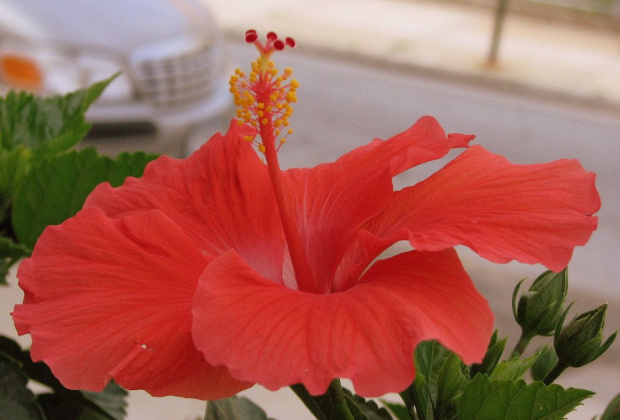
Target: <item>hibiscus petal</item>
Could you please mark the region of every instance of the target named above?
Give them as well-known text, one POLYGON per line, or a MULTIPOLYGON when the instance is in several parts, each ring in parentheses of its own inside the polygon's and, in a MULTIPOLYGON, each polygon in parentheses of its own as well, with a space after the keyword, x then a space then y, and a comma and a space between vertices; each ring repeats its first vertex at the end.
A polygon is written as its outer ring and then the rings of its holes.
POLYGON ((323 394, 333 378, 350 378, 359 394, 370 397, 401 391, 414 380, 413 350, 423 340, 437 339, 459 354, 466 363, 480 362, 492 333, 493 316, 486 301, 476 291, 454 251, 450 249, 435 253, 409 252, 377 263, 368 270, 359 285, 340 293, 318 295, 291 290, 262 277, 248 266, 232 251, 220 257, 208 266, 200 279, 194 302, 194 322, 192 330, 195 342, 210 363, 226 365, 234 377, 260 384, 271 390, 302 382, 313 395, 323 394))
POLYGON ((226 368, 210 366, 195 347, 191 335, 191 305, 198 279, 208 261, 183 232, 161 212, 153 211, 113 220, 106 217, 99 208, 90 207, 58 226, 48 227, 39 239, 32 256, 21 264, 18 273, 20 287, 25 291, 24 304, 16 306, 12 316, 19 334, 31 333, 32 339, 31 355, 34 361, 44 360, 64 385, 73 389, 102 390, 110 378, 129 389, 143 389, 156 396, 169 395, 206 399, 227 397, 251 385, 231 378, 226 368))
POLYGON ((311 169, 291 169, 284 173, 285 186, 292 210, 296 212, 296 220, 304 251, 314 278, 322 282, 322 290, 313 290, 318 293, 328 293, 332 287, 331 282, 339 262, 356 237, 361 225, 384 209, 393 193, 391 178, 387 168, 361 171, 355 171, 347 166, 337 163, 323 164, 311 169))
POLYGON ((298 228, 312 274, 315 279, 335 279, 335 285, 325 282, 320 293, 341 289, 340 277, 335 274, 339 264, 356 239, 360 226, 385 208, 393 194, 391 177, 416 165, 443 157, 452 147, 467 147, 474 136, 455 134, 447 136, 437 121, 432 117, 423 117, 407 130, 385 141, 377 139, 344 155, 334 163, 323 164, 311 169, 291 169, 284 173, 287 194, 291 201, 291 208, 295 209, 298 228))
POLYGON ((444 131, 435 118, 430 116, 424 116, 408 129, 386 140, 376 139, 366 145, 357 148, 340 157, 337 162, 348 165, 352 168, 381 168, 389 166, 392 177, 408 169, 426 162, 442 158, 453 148, 468 147, 468 143, 474 139, 474 135, 452 134, 446 135, 444 131))
POLYGON ((233 121, 227 134, 216 134, 206 144, 187 159, 180 160, 163 156, 148 165, 143 176, 138 179, 130 178, 119 188, 113 188, 107 183, 99 185, 87 199, 85 207, 100 207, 110 218, 117 218, 129 214, 155 209, 162 211, 184 231, 198 247, 210 256, 215 257, 233 248, 254 268, 267 277, 280 281, 284 243, 284 238, 271 184, 266 168, 249 142, 244 140, 247 128, 233 121))
POLYGON ((578 161, 565 159, 545 164, 523 165, 512 164, 502 157, 491 153, 475 145, 425 181, 395 193, 393 201, 387 210, 364 227, 378 238, 378 248, 402 239, 408 239, 417 250, 436 251, 460 244, 466 245, 483 257, 495 262, 503 263, 515 259, 524 263, 541 263, 553 271, 560 271, 568 264, 575 246, 585 244, 596 228, 597 218, 593 215, 600 207, 600 200, 594 185, 595 175, 584 170, 578 161))

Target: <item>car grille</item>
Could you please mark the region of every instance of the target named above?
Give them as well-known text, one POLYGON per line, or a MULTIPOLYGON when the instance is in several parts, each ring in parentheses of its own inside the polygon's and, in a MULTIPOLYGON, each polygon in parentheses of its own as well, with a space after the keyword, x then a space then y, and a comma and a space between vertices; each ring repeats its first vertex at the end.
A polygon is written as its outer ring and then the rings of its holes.
POLYGON ((171 56, 142 58, 136 65, 138 84, 141 95, 148 101, 157 106, 176 106, 193 103, 201 100, 208 96, 214 91, 219 73, 219 59, 216 45, 208 44, 180 53, 176 53, 171 56))

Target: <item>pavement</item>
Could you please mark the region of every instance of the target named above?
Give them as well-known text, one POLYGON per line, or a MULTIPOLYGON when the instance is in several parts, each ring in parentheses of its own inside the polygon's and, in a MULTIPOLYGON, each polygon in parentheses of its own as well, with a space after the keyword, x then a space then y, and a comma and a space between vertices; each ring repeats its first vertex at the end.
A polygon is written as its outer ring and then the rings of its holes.
POLYGON ((208 0, 228 37, 242 40, 245 29, 254 28, 264 35, 267 31, 276 31, 281 37, 290 36, 297 40, 298 48, 330 54, 339 54, 396 68, 406 68, 473 82, 548 96, 564 100, 620 109, 620 33, 551 21, 509 12, 503 28, 498 65, 492 66, 486 65, 494 19, 494 10, 452 2, 415 0, 263 0, 208 0))

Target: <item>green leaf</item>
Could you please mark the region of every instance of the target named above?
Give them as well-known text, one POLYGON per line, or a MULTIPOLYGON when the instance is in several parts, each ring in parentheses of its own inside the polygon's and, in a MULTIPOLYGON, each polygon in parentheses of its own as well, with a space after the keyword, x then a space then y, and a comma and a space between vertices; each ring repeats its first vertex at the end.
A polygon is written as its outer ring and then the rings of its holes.
POLYGON ((415 351, 416 375, 422 375, 426 377, 430 377, 442 367, 445 359, 452 353, 436 341, 432 341, 426 341, 419 344, 415 351))
POLYGON ((445 360, 443 365, 437 375, 437 399, 435 405, 436 418, 445 419, 453 418, 456 411, 456 398, 461 395, 462 390, 466 383, 468 378, 465 377, 462 370, 462 363, 459 357, 452 352, 445 360))
POLYGON ((44 420, 45 418, 40 406, 37 404, 35 396, 27 387, 28 377, 21 370, 19 365, 15 360, 0 352, 0 420, 44 420))
POLYGON ((18 239, 28 246, 33 247, 36 241, 45 228, 50 225, 56 225, 73 216, 81 209, 86 198, 99 183, 110 180, 116 185, 122 183, 126 176, 141 176, 145 165, 157 156, 140 152, 132 154, 124 153, 114 160, 102 155, 98 155, 94 148, 88 148, 81 151, 74 151, 45 160, 34 166, 17 192, 12 211, 13 228, 18 239))
POLYGON ((317 420, 327 420, 327 418, 323 412, 320 405, 316 398, 312 396, 302 384, 294 384, 290 386, 291 389, 304 404, 317 420))
POLYGON ((558 359, 554 349, 550 346, 545 344, 545 345, 538 349, 539 356, 534 363, 531 368, 531 373, 533 381, 542 381, 545 377, 557 363, 558 359))
POLYGON ((416 376, 416 378, 413 385, 409 388, 411 391, 411 396, 416 413, 421 420, 433 420, 434 418, 436 391, 436 386, 431 380, 426 378, 422 375, 416 376))
POLYGON ((79 391, 71 391, 67 390, 66 392, 48 393, 39 395, 37 399, 48 419, 53 420, 115 420, 109 414, 89 400, 85 399, 79 391))
POLYGON ((593 395, 592 391, 570 388, 566 390, 555 384, 547 386, 541 382, 534 382, 528 385, 523 380, 513 381, 492 381, 489 376, 479 374, 465 386, 464 391, 457 405, 459 420, 493 420, 497 419, 512 420, 528 419, 535 420, 542 419, 549 420, 562 418, 577 406, 585 399, 593 395))
POLYGON ((128 396, 128 392, 113 382, 109 382, 102 392, 80 391, 86 399, 94 403, 115 420, 123 420, 126 416, 126 409, 127 405, 126 398, 128 396))
POLYGON ((257 405, 250 400, 244 397, 233 396, 229 398, 208 402, 205 415, 204 420, 268 420, 265 412, 257 405))
POLYGON ((392 417, 386 408, 378 406, 376 402, 372 400, 367 400, 360 396, 353 394, 350 390, 342 388, 347 400, 347 405, 353 415, 355 420, 361 419, 362 420, 392 420, 392 417))
MULTIPOLYGON (((452 357, 453 353, 448 350, 436 341, 427 341, 419 344, 415 350, 416 378, 412 386, 400 394, 408 408, 412 413, 415 408, 415 412, 421 420, 431 420, 435 418, 437 403, 439 395, 439 387, 444 385, 437 382, 449 376, 446 371, 440 374, 441 370, 448 359, 452 357)), ((454 385, 451 383, 441 392, 452 392, 447 389, 454 385)), ((460 360, 458 363, 460 373, 460 360)))
POLYGON ((151 154, 147 154, 143 152, 137 152, 133 153, 125 152, 116 157, 111 168, 108 180, 113 187, 121 186, 127 177, 138 177, 142 176, 146 165, 151 161, 157 158, 159 155, 151 154))
MULTIPOLYGON (((15 192, 27 173, 30 165, 30 161, 31 151, 22 145, 11 150, 4 150, 0 149, 0 223, 1 225, 7 216, 12 203, 15 192)), ((0 234, 5 234, 5 232, 0 231, 0 234)))
POLYGON ((10 267, 21 258, 31 255, 31 250, 24 245, 15 243, 9 238, 0 236, 0 284, 7 285, 6 279, 10 267))
POLYGON ((600 418, 600 420, 620 420, 620 394, 618 394, 607 406, 604 412, 600 418))
POLYGON ((498 331, 496 330, 492 337, 482 362, 483 363, 470 365, 470 377, 472 378, 479 373, 489 375, 492 373, 500 359, 507 343, 508 337, 498 340, 498 331))
POLYGON ((110 172, 111 162, 109 158, 97 155, 95 148, 89 148, 79 152, 75 151, 43 161, 31 170, 16 195, 12 213, 13 227, 18 240, 32 248, 45 227, 58 224, 77 213, 81 208, 86 198, 96 185, 107 179, 110 172))
POLYGON ((386 406, 389 411, 399 420, 412 420, 412 418, 409 414, 409 412, 406 406, 401 404, 393 403, 381 399, 382 404, 386 406))
POLYGON ((537 353, 525 359, 514 358, 500 362, 490 376, 492 380, 511 380, 513 381, 521 378, 525 372, 529 370, 537 360, 539 353, 537 353))
MULTIPOLYGON (((21 374, 26 380, 29 378, 51 388, 54 392, 39 395, 36 400, 47 418, 51 420, 59 419, 66 420, 80 419, 85 420, 123 420, 125 416, 124 409, 126 405, 124 399, 127 393, 115 384, 110 384, 100 393, 86 392, 66 389, 51 372, 48 366, 41 362, 33 362, 28 351, 23 351, 19 345, 14 340, 0 335, 0 360, 3 354, 19 366, 21 374)), ((0 420, 4 420, 1 416, 0 420)))
POLYGON ((53 156, 60 152, 67 150, 82 140, 91 126, 85 121, 85 114, 90 105, 99 97, 105 88, 117 75, 95 84, 85 89, 76 91, 63 96, 56 96, 41 98, 25 92, 9 92, 5 98, 0 98, 0 144, 4 150, 11 150, 16 147, 26 146, 34 151, 36 159, 53 156))
MULTIPOLYGON (((352 417, 352 420, 370 420, 368 419, 377 420, 382 420, 381 418, 376 416, 371 412, 370 413, 372 417, 368 417, 362 407, 357 404, 349 395, 345 395, 345 400, 348 411, 352 417)), ((337 420, 335 412, 329 419, 337 420)), ((347 420, 349 420, 348 415, 347 413, 347 420)))

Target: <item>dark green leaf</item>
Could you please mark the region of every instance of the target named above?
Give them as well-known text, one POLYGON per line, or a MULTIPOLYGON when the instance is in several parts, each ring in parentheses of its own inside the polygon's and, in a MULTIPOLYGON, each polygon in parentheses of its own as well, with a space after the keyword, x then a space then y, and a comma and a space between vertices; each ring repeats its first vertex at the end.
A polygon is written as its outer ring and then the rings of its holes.
POLYGON ((31 255, 31 250, 24 245, 15 243, 9 237, 0 236, 0 284, 6 284, 6 277, 11 266, 21 258, 31 255))
POLYGON ((497 419, 512 420, 528 419, 535 420, 542 419, 549 420, 562 418, 571 411, 585 399, 593 395, 592 391, 570 388, 566 390, 555 384, 547 386, 541 382, 534 382, 528 385, 523 380, 513 381, 492 381, 489 376, 479 374, 466 385, 457 407, 460 420, 493 420, 497 419))
POLYGON ((108 385, 104 391, 100 393, 85 392, 66 389, 51 372, 48 366, 41 362, 33 362, 28 351, 23 351, 15 341, 0 335, 0 354, 20 365, 22 377, 31 379, 49 387, 54 393, 41 394, 37 397, 37 401, 41 407, 47 420, 122 420, 125 416, 124 410, 125 404, 124 399, 126 392, 114 384, 108 385))
POLYGON ((113 382, 109 382, 108 384, 102 392, 81 391, 85 398, 94 403, 108 414, 115 420, 123 420, 127 414, 125 410, 127 406, 126 399, 128 392, 113 382))
POLYGON ((525 359, 514 358, 500 362, 490 376, 492 380, 511 380, 513 381, 521 378, 523 374, 529 370, 538 358, 539 352, 525 359))
POLYGON ((265 412, 258 406, 250 400, 244 397, 233 396, 229 398, 208 402, 205 415, 204 420, 268 420, 265 412))
MULTIPOLYGON (((4 150, 0 149, 0 224, 6 219, 12 203, 15 192, 29 170, 31 151, 24 146, 20 146, 10 150, 4 150)), ((5 232, 0 232, 1 235, 5 232)))
POLYGON ((28 377, 22 372, 18 363, 11 358, 7 357, 4 353, 0 353, 0 420, 44 420, 45 418, 41 409, 37 403, 34 394, 27 387, 28 377))
POLYGON ((327 418, 323 412, 316 398, 312 396, 302 384, 294 384, 290 386, 290 387, 297 396, 304 404, 317 420, 327 420, 327 418))
POLYGON ((67 391, 65 392, 59 392, 52 394, 42 394, 38 396, 38 402, 41 405, 46 416, 47 420, 115 420, 110 415, 90 401, 84 398, 82 394, 78 391, 67 391))
MULTIPOLYGON (((372 418, 372 420, 382 420, 377 417, 368 417, 363 410, 362 407, 357 404, 349 395, 345 395, 345 397, 347 408, 353 419, 354 420, 368 420, 372 418)), ((332 416, 335 420, 336 418, 332 416)))
POLYGON ((545 345, 538 350, 539 356, 536 360, 531 369, 531 373, 533 381, 542 381, 544 377, 548 374, 555 365, 557 363, 558 359, 554 349, 550 345, 545 345))
POLYGON ((57 391, 61 392, 66 390, 51 372, 48 366, 42 362, 33 362, 28 351, 22 350, 19 344, 13 340, 4 336, 0 336, 0 352, 9 356, 21 364, 22 370, 26 376, 57 391))
POLYGON ((394 403, 381 399, 381 401, 388 409, 398 420, 412 420, 412 418, 409 414, 407 407, 405 405, 394 403))
POLYGON ((360 396, 354 394, 350 391, 343 388, 343 391, 347 400, 347 404, 351 412, 356 420, 360 419, 363 420, 392 420, 392 417, 386 409, 378 406, 376 402, 372 400, 367 400, 360 396))
POLYGON ((496 330, 493 335, 482 362, 483 363, 470 365, 470 377, 472 378, 479 373, 489 375, 492 373, 500 359, 507 343, 508 337, 498 340, 498 331, 496 330))

